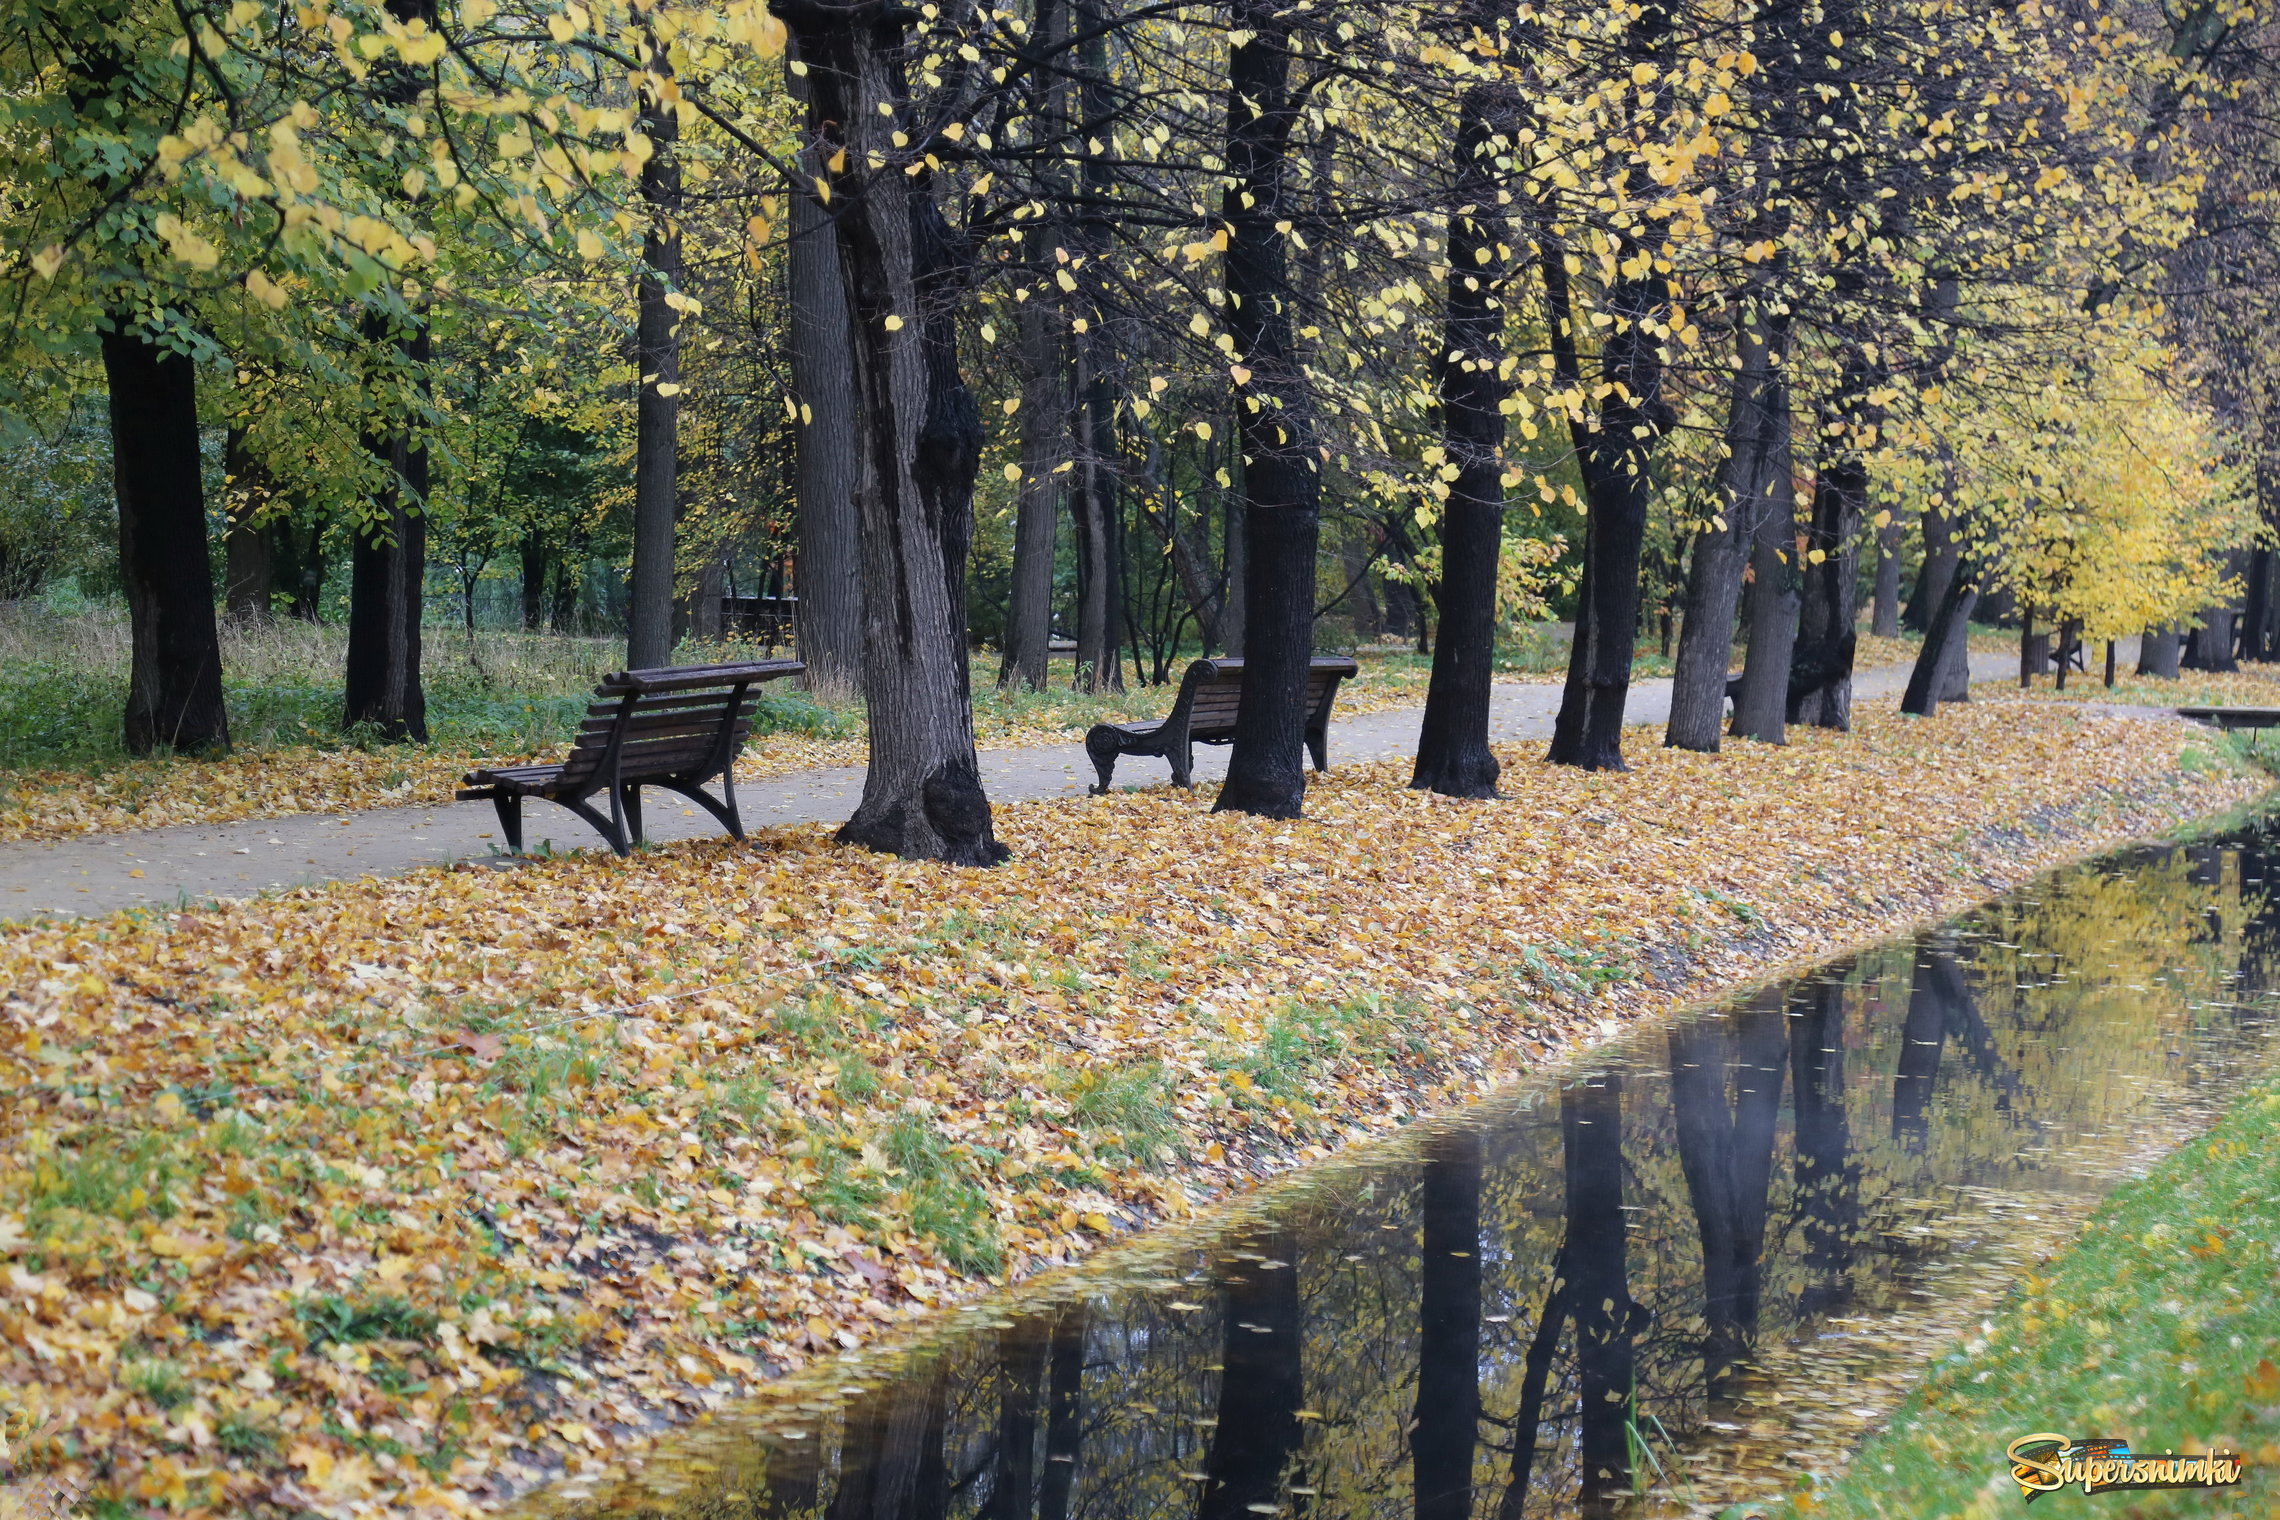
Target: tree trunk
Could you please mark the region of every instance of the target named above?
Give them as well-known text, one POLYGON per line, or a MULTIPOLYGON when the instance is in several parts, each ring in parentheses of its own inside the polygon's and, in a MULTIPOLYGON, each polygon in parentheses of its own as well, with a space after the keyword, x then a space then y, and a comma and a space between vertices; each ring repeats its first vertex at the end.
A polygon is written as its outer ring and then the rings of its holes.
POLYGON ((161 348, 130 328, 131 318, 120 312, 100 339, 107 384, 122 576, 130 617, 131 661, 123 740, 130 754, 146 755, 162 745, 184 753, 220 753, 229 748, 200 455, 194 362, 184 354, 161 348))
POLYGON ((1933 619, 1953 579, 1959 560, 1959 547, 1947 512, 1938 506, 1927 505, 1921 514, 1920 529, 1923 542, 1923 556, 1903 616, 1903 624, 1910 632, 1927 633, 1933 619))
POLYGON ((1274 0, 1234 0, 1229 19, 1247 39, 1231 51, 1226 184, 1222 212, 1230 237, 1223 264, 1235 363, 1251 372, 1236 387, 1245 522, 1244 671, 1229 768, 1215 808, 1278 818, 1300 816, 1306 783, 1302 761, 1308 667, 1311 660, 1321 485, 1308 386, 1293 346, 1291 289, 1282 223, 1291 216, 1288 156, 1297 107, 1290 90, 1292 14, 1274 0))
POLYGON ((242 623, 267 623, 271 617, 271 600, 274 583, 274 537, 270 522, 261 520, 270 500, 272 483, 264 463, 247 451, 243 427, 230 427, 225 444, 226 505, 228 524, 224 542, 225 564, 224 606, 229 619, 242 623))
POLYGON ((1904 541, 1904 525, 1895 514, 1875 533, 1876 562, 1870 630, 1873 637, 1897 638, 1901 630, 1899 589, 1901 569, 1901 551, 1904 541))
POLYGON ((1817 473, 1804 574, 1804 599, 1789 686, 1789 721, 1849 732, 1857 636, 1858 540, 1868 498, 1867 466, 1858 451, 1839 442, 1817 473))
POLYGON ((1846 986, 1841 978, 1825 978, 1798 997, 1789 1017, 1791 1076, 1793 1090, 1795 1211, 1802 1220, 1803 1262, 1807 1275, 1800 1306, 1807 1315, 1830 1313, 1851 1298, 1850 1276, 1860 1224, 1860 1167, 1851 1154, 1845 1095, 1843 1023, 1846 986))
POLYGON ((1742 569, 1760 517, 1770 509, 1768 498, 1777 486, 1770 472, 1772 438, 1787 337, 1787 316, 1768 313, 1754 300, 1745 304, 1737 335, 1738 361, 1730 396, 1724 460, 1720 461, 1713 521, 1697 533, 1689 564, 1665 745, 1710 753, 1718 751, 1723 726, 1736 613, 1742 590, 1742 569))
MULTIPOLYGON (((387 742, 427 742, 421 651, 429 464, 427 451, 401 424, 393 433, 367 440, 367 446, 382 459, 389 478, 371 517, 354 525, 343 726, 364 726, 387 742)), ((423 372, 430 356, 430 335, 425 321, 417 318, 410 334, 397 340, 403 360, 423 372)), ((385 335, 375 326, 371 334, 375 342, 385 335)))
POLYGON ((2034 678, 2048 672, 2048 633, 2038 631, 2035 624, 2035 609, 2031 604, 2022 603, 2020 610, 2020 660, 2019 683, 2022 690, 2031 688, 2034 678))
MULTIPOLYGON (((1455 797, 1495 798, 1500 767, 1488 744, 1504 493, 1502 482, 1505 425, 1500 406, 1510 387, 1499 373, 1504 354, 1504 303, 1497 293, 1505 283, 1512 234, 1509 219, 1498 208, 1494 155, 1517 130, 1517 99, 1509 83, 1472 85, 1460 99, 1454 154, 1443 331, 1436 361, 1445 461, 1457 470, 1441 506, 1441 636, 1435 651, 1411 786, 1455 797)), ((1461 18, 1494 30, 1489 7, 1470 3, 1461 18)))
POLYGON ((2201 626, 2191 631, 2186 642, 2183 663, 2186 668, 2216 673, 2237 671, 2238 663, 2234 653, 2235 609, 2229 603, 2209 606, 2201 614, 2201 626))
POLYGON ((2240 656, 2243 660, 2260 663, 2271 661, 2275 653, 2275 625, 2274 584, 2277 556, 2269 545, 2260 545, 2250 550, 2244 581, 2245 598, 2240 627, 2240 656))
POLYGON ((1414 1520, 1470 1520, 1480 1412, 1479 1378, 1482 1277, 1481 1201, 1483 1149, 1480 1133, 1466 1129, 1436 1138, 1429 1145, 1421 1179, 1422 1243, 1421 1247, 1419 1371, 1411 1446, 1414 1520))
POLYGON ((723 555, 717 550, 708 554, 700 566, 691 592, 688 624, 689 636, 706 643, 717 643, 724 635, 723 600, 725 594, 726 568, 723 555))
POLYGON ((1067 456, 1068 431, 1072 421, 1063 383, 1064 358, 1048 306, 1040 299, 1022 303, 1017 319, 1024 368, 1020 413, 1020 470, 1009 613, 999 686, 1010 689, 1043 690, 1047 684, 1061 476, 1054 471, 1067 456))
POLYGON ((1073 411, 1075 471, 1071 513, 1077 556, 1077 617, 1074 685, 1085 691, 1106 692, 1123 690, 1121 645, 1123 637, 1120 513, 1114 467, 1113 397, 1103 376, 1095 371, 1101 345, 1088 342, 1079 345, 1077 368, 1077 404, 1073 411))
POLYGON ((1969 618, 1978 598, 1976 576, 1959 562, 1930 625, 1911 672, 1901 706, 1901 712, 1924 717, 1934 716, 1941 700, 1968 700, 1969 618), (1960 698, 1953 696, 1960 666, 1965 694, 1960 698))
POLYGON ((2176 679, 2180 671, 2182 637, 2177 625, 2170 623, 2146 630, 2141 639, 2141 649, 2136 672, 2138 676, 2162 679, 2176 679))
POLYGON ((854 323, 869 481, 860 498, 864 692, 869 714, 869 765, 862 800, 839 840, 905 856, 981 866, 1002 861, 975 753, 965 633, 965 570, 972 532, 972 492, 983 440, 977 406, 960 373, 955 341, 959 295, 970 272, 936 203, 924 126, 913 116, 901 76, 905 29, 915 12, 877 12, 787 0, 779 7, 810 67, 808 127, 841 167, 829 177, 838 247, 854 323))
POLYGON ((1301 1306, 1298 1285, 1298 1241, 1287 1228, 1257 1234, 1247 1242, 1251 1255, 1236 1260, 1224 1281, 1224 1348, 1217 1417, 1203 1465, 1208 1480, 1199 1485, 1198 1520, 1249 1520, 1250 1515, 1278 1511, 1289 1505, 1288 1482, 1300 1451, 1303 1431, 1298 1412, 1304 1407, 1301 1306))
POLYGON ((683 282, 680 217, 682 188, 677 152, 679 118, 666 50, 650 31, 652 78, 644 83, 640 128, 654 147, 640 174, 640 192, 648 222, 643 245, 643 269, 637 285, 637 369, 634 521, 627 660, 630 670, 667 665, 674 640, 675 532, 678 509, 678 423, 681 362, 680 313, 672 307, 683 282))
MULTIPOLYGON (((796 648, 807 668, 802 680, 808 690, 835 698, 851 696, 861 683, 863 643, 862 574, 858 541, 859 504, 867 488, 855 341, 832 214, 803 188, 792 197, 786 260, 789 310, 787 361, 799 411, 794 429, 796 518, 796 648)), ((822 175, 827 154, 810 149, 801 159, 810 174, 822 175)), ((808 87, 804 76, 786 75, 795 99, 806 100, 808 87)))
POLYGON ((546 581, 549 559, 546 543, 542 535, 534 531, 525 533, 519 547, 521 624, 526 631, 536 632, 544 623, 546 608, 546 581))
POLYGON ((1769 494, 1757 521, 1751 549, 1751 579, 1745 593, 1748 644, 1741 684, 1736 695, 1731 731, 1736 736, 1777 744, 1784 743, 1789 684, 1803 598, 1794 486, 1792 482, 1790 397, 1785 379, 1772 385, 1766 449, 1769 494))
MULTIPOLYGON (((1230 492, 1224 497, 1223 525, 1224 587, 1219 628, 1223 652, 1230 657, 1242 658, 1247 614, 1245 584, 1249 573, 1245 509, 1237 493, 1230 492)), ((1237 469, 1239 465, 1231 463, 1230 470, 1237 469)))

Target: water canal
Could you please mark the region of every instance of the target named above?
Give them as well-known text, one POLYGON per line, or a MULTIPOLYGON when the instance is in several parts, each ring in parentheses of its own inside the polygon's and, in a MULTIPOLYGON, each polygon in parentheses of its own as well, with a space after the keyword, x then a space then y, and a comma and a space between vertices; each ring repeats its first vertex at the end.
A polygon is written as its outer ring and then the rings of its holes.
POLYGON ((2198 844, 2144 850, 2060 873, 1938 930, 1624 1039, 1449 1121, 1273 1189, 1216 1234, 1158 1243, 967 1310, 917 1351, 850 1358, 783 1381, 750 1406, 671 1440, 630 1487, 539 1495, 545 1511, 788 1520, 1239 1520, 1264 1515, 1440 1520, 1703 1515, 1797 1491, 1835 1473, 1940 1350, 1970 1337, 2024 1269, 2068 1240, 2098 1197, 2191 1133, 2271 1058, 2269 989, 2280 972, 2280 823, 2253 822, 2198 844))

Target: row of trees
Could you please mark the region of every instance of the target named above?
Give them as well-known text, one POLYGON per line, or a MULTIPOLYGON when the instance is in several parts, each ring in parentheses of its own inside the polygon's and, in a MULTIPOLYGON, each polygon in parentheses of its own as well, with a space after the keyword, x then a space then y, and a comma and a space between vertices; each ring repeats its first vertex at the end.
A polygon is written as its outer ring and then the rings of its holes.
POLYGON ((431 523, 455 523, 471 553, 514 553, 533 610, 591 547, 596 515, 546 513, 579 471, 627 526, 629 663, 669 658, 676 596, 713 606, 723 546, 771 534, 796 550, 800 648, 819 682, 859 686, 871 709, 871 777, 845 838, 909 855, 978 863, 998 858, 974 757, 966 656, 976 500, 1011 512, 1004 679, 1043 682, 1058 557, 1073 558, 1079 680, 1117 681, 1136 557, 1212 646, 1244 653, 1246 694, 1221 807, 1296 815, 1304 670, 1324 608, 1324 514, 1346 522, 1333 562, 1420 592, 1439 622, 1415 784, 1461 797, 1494 795, 1487 694, 1499 623, 1572 579, 1576 634, 1552 761, 1616 768, 1636 637, 1658 572, 1679 587, 1672 745, 1717 748, 1736 629, 1748 638, 1732 729, 1776 742, 1791 721, 1845 727, 1859 597, 1893 605, 1910 520, 1927 638, 1906 705, 1927 714, 1954 690, 1975 599, 1989 590, 2093 634, 2192 621, 2247 588, 2253 626, 2270 626, 2264 356, 2270 27, 2238 0, 1966 6, 1945 0, 1662 0, 1614 5, 1325 6, 1317 0, 953 0, 925 5, 580 0, 16 5, 7 34, 7 416, 26 431, 59 412, 98 362, 110 405, 122 577, 136 631, 130 745, 226 746, 200 456, 201 416, 227 429, 232 584, 275 580, 279 545, 321 520, 351 540, 347 719, 421 739, 420 632, 431 523))

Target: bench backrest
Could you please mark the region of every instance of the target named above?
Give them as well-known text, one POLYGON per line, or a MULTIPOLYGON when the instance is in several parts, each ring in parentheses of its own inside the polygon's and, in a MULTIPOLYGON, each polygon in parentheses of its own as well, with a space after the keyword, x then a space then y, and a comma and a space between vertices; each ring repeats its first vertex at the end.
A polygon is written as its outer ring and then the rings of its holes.
POLYGON ((594 779, 607 765, 615 745, 618 775, 625 781, 715 770, 730 760, 748 737, 761 682, 799 673, 804 667, 799 661, 781 660, 621 672, 605 678, 599 685, 563 768, 562 782, 571 785, 594 779))
MULTIPOLYGON (((1232 734, 1238 714, 1245 661, 1238 656, 1194 661, 1186 671, 1170 722, 1184 716, 1192 739, 1232 734)), ((1358 664, 1349 657, 1316 657, 1310 662, 1307 692, 1308 726, 1318 725, 1325 719, 1340 681, 1358 675, 1358 664)))

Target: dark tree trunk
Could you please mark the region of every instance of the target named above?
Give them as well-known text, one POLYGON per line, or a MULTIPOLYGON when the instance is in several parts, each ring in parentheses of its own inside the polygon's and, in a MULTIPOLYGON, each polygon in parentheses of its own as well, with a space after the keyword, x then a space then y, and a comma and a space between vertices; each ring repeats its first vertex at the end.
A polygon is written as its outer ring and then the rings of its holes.
POLYGON ((1301 815, 1306 781, 1302 761, 1307 675, 1312 649, 1321 485, 1308 386, 1293 345, 1293 301, 1284 233, 1277 227, 1294 215, 1289 188, 1289 140, 1298 112, 1290 89, 1292 13, 1274 0, 1233 0, 1230 20, 1247 38, 1231 52, 1226 161, 1228 177, 1222 212, 1230 236, 1224 259, 1228 330, 1249 377, 1237 384, 1237 432, 1243 457, 1245 564, 1242 688, 1228 772, 1214 808, 1284 819, 1301 815))
POLYGON ((1804 598, 1790 680, 1790 721, 1849 732, 1856 648, 1859 531, 1867 509, 1868 483, 1866 462, 1855 449, 1839 445, 1840 451, 1824 462, 1817 474, 1804 574, 1804 598))
POLYGON ((1467 1130, 1438 1137, 1430 1144, 1422 1171, 1419 1372, 1411 1442, 1415 1520, 1470 1520, 1473 1504, 1473 1477, 1480 1411, 1478 1372, 1480 1352, 1482 1139, 1477 1131, 1467 1130))
POLYGON ((2180 673, 2182 639, 2176 623, 2149 629, 2141 636, 2141 648, 2136 672, 2138 676, 2162 679, 2176 679, 2180 673))
POLYGON ((2245 597, 2240 630, 2240 658, 2252 662, 2268 662, 2276 656, 2274 584, 2277 556, 2269 545, 2260 545, 2250 550, 2245 577, 2245 597))
POLYGON ((1566 1088, 1561 1096, 1566 1162, 1567 1235, 1563 1258, 1569 1282, 1579 1374, 1580 1413, 1578 1513, 1595 1520, 1612 1514, 1631 1488, 1631 1429, 1635 1389, 1635 1335, 1645 1314, 1629 1291, 1621 1145, 1620 1077, 1610 1073, 1598 1082, 1566 1088))
POLYGON ((825 1520, 934 1520, 946 1511, 947 1472, 943 1447, 946 1420, 947 1368, 940 1361, 905 1381, 890 1384, 862 1399, 846 1416, 837 1479, 825 1520))
MULTIPOLYGON (((387 742, 427 742, 421 649, 429 466, 426 449, 405 426, 366 443, 382 459, 388 476, 374 515, 354 528, 343 726, 365 726, 387 742)), ((399 343, 403 360, 423 371, 430 357, 430 336, 425 321, 419 321, 399 343)))
MULTIPOLYGON (((1510 387, 1498 372, 1504 356, 1504 286, 1512 237, 1509 219, 1499 208, 1495 152, 1516 133, 1519 116, 1516 92, 1509 83, 1472 85, 1460 98, 1447 233, 1449 269, 1442 336, 1436 360, 1443 447, 1457 473, 1441 506, 1442 567, 1437 597, 1442 620, 1419 737, 1411 787, 1457 797, 1494 798, 1500 767, 1488 745, 1504 493, 1502 482, 1505 424, 1500 405, 1510 387)), ((1474 2, 1461 11, 1459 20, 1491 32, 1495 7, 1474 2)))
MULTIPOLYGON (((1229 657, 1242 657, 1247 619, 1246 584, 1249 572, 1246 510, 1237 492, 1230 492, 1224 497, 1223 527, 1224 559, 1224 592, 1219 626, 1222 648, 1229 657)), ((1239 449, 1229 449, 1231 478, 1240 477, 1239 449)))
POLYGON ((864 438, 870 463, 859 515, 864 617, 864 689, 869 715, 869 765, 862 800, 839 841, 916 858, 982 866, 1002 860, 975 755, 965 631, 965 570, 972 532, 972 493, 982 441, 978 408, 959 370, 955 322, 970 263, 936 204, 924 126, 912 112, 902 76, 905 28, 916 12, 865 10, 785 0, 777 5, 809 67, 808 129, 841 167, 829 176, 838 246, 855 326, 864 438))
POLYGON ((128 317, 120 313, 102 336, 120 537, 120 566, 130 617, 131 661, 123 740, 130 754, 145 755, 162 745, 184 753, 220 753, 229 747, 199 445, 195 365, 187 355, 161 348, 130 329, 128 317))
MULTIPOLYGON (((1550 1284, 1541 1316, 1524 1358, 1521 1394, 1512 1422, 1512 1458, 1510 1474, 1498 1504, 1497 1520, 1525 1520, 1526 1503, 1537 1453, 1544 1401, 1550 1373, 1573 1295, 1568 1279, 1567 1250, 1564 1241, 1548 1272, 1550 1284)), ((1563 1116, 1567 1097, 1563 1094, 1563 1116)))
POLYGON ((2048 632, 2037 630, 2035 623, 2035 610, 2031 604, 2022 604, 2020 611, 2020 666, 2019 683, 2022 690, 2031 688, 2034 678, 2049 673, 2048 632))
POLYGON ((1198 1520, 1248 1520, 1252 1514, 1278 1512, 1288 1504, 1287 1488, 1300 1454, 1303 1429, 1297 1413, 1303 1408, 1302 1328, 1296 1235, 1285 1228, 1253 1235, 1246 1244, 1260 1258, 1231 1261, 1224 1280, 1224 1349, 1217 1415, 1203 1469, 1207 1476, 1200 1486, 1198 1520))
POLYGON ((574 633, 580 630, 579 606, 587 547, 582 537, 567 546, 555 565, 554 587, 549 612, 549 628, 556 633, 574 633))
POLYGON ((1773 383, 1767 448, 1769 493, 1758 517, 1751 549, 1751 578, 1744 597, 1749 643, 1731 725, 1733 735, 1777 744, 1784 743, 1789 684, 1803 598, 1794 486, 1792 482, 1790 398, 1786 380, 1773 383))
POLYGON ((228 525, 224 541, 225 563, 224 607, 231 620, 243 623, 265 623, 270 620, 274 573, 273 533, 270 523, 262 520, 273 491, 266 465, 247 450, 242 427, 231 427, 225 443, 226 502, 228 525))
POLYGON ((1894 638, 1901 632, 1900 599, 1901 552, 1904 541, 1904 525, 1896 515, 1891 517, 1875 532, 1876 565, 1872 602, 1870 633, 1875 637, 1894 638))
POLYGON ((983 1520, 1031 1520, 1035 1499, 1037 1468, 1038 1403, 1050 1341, 1050 1323, 1032 1317, 1017 1322, 998 1336, 998 1372, 1000 1392, 996 1446, 991 1458, 991 1485, 980 1511, 983 1520))
POLYGON ((679 119, 676 103, 662 93, 672 84, 666 51, 651 30, 652 70, 662 77, 645 84, 640 127, 654 148, 641 170, 640 192, 648 223, 643 242, 643 269, 637 285, 637 382, 633 541, 627 657, 631 670, 667 665, 674 640, 675 532, 678 509, 678 425, 681 360, 680 315, 671 305, 683 281, 680 219, 682 186, 677 150, 679 119))
POLYGON ((2235 610, 2230 604, 2207 607, 2201 614, 2202 624, 2188 633, 2182 664, 2185 668, 2215 673, 2236 671, 2239 666, 2234 654, 2235 610))
POLYGON ((321 621, 321 602, 329 571, 324 542, 324 527, 320 521, 299 522, 280 518, 270 529, 273 575, 278 588, 287 598, 287 615, 312 623, 321 621))
POLYGON ((1760 1307, 1760 1273, 1775 1132, 1787 1055, 1784 997, 1770 993, 1728 1017, 1696 1019, 1675 1029, 1670 1036, 1671 1092, 1679 1154, 1697 1224, 1702 1253, 1706 1333, 1703 1355, 1706 1392, 1714 1406, 1728 1401, 1732 1372, 1748 1359, 1755 1341, 1760 1307))
POLYGON ((1949 1021, 1946 1009, 1945 985, 1935 962, 1942 953, 1927 939, 1919 943, 1914 957, 1910 999, 1902 1030, 1902 1041, 1894 1078, 1892 1134, 1910 1152, 1922 1153, 1928 1137, 1928 1109, 1937 1080, 1949 1021))
POLYGON ((2062 692, 2066 689, 2069 673, 2075 661, 2079 644, 2080 621, 2075 619, 2063 619, 2059 627, 2056 643, 2056 689, 2062 692))
POLYGON ((1080 345, 1077 368, 1078 403, 1071 416, 1075 431, 1075 467, 1071 514, 1077 557, 1076 687, 1093 693, 1123 690, 1121 645, 1124 634, 1122 586, 1123 552, 1113 419, 1113 393, 1106 378, 1097 368, 1106 345, 1087 341, 1080 345))
MULTIPOLYGON (((861 560, 858 542, 859 504, 867 487, 856 346, 833 217, 811 194, 797 193, 792 199, 786 262, 789 312, 787 358, 799 410, 794 436, 796 488, 796 648, 807 668, 802 679, 808 690, 840 698, 853 695, 861 684, 864 629, 861 560)), ((822 175, 828 151, 809 151, 802 158, 810 174, 822 175)), ((787 75, 795 98, 805 100, 808 89, 803 76, 787 75)))
POLYGON ((1082 1387, 1088 1319, 1086 1304, 1081 1300, 1063 1309, 1053 1325, 1047 1372, 1044 1470, 1038 1488, 1037 1520, 1069 1520, 1084 1426, 1082 1387))
POLYGON ((1689 567, 1665 744, 1701 752, 1717 752, 1723 727, 1729 669, 1744 560, 1776 485, 1771 472, 1781 362, 1786 349, 1787 317, 1763 312, 1754 301, 1745 306, 1737 337, 1738 363, 1730 396, 1724 458, 1719 465, 1714 521, 1697 533, 1689 567))
POLYGON ((1969 619, 1978 597, 1976 576, 1959 562, 1928 630, 1911 673, 1901 705, 1901 712, 1924 717, 1934 716, 1941 701, 1968 700, 1969 656, 1969 619), (1959 674, 1963 685, 1963 696, 1955 696, 1959 674))
POLYGON ((1860 1224, 1860 1164, 1852 1157, 1845 1101, 1843 1030, 1845 986, 1841 979, 1825 977, 1800 996, 1788 1019, 1794 1109, 1796 1210, 1801 1219, 1806 1278, 1800 1307, 1808 1315, 1828 1313, 1851 1298, 1850 1276, 1860 1224))
POLYGON ((1041 691, 1047 685, 1060 482, 1055 468, 1066 458, 1071 419, 1064 384, 1064 358, 1048 306, 1035 298, 1023 304, 1017 317, 1023 366, 1019 452, 1022 475, 1019 487, 1005 649, 999 677, 1000 687, 1041 691))
POLYGON ((537 631, 545 622, 547 573, 549 565, 549 555, 544 536, 534 531, 525 534, 519 546, 520 600, 522 626, 527 631, 537 631))
POLYGON ((1910 632, 1926 633, 1953 580, 1959 561, 1959 547, 1948 513, 1939 507, 1927 505, 1922 512, 1920 526, 1923 543, 1923 556, 1903 616, 1903 623, 1910 632))

